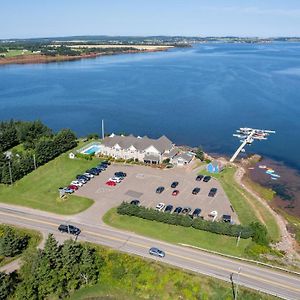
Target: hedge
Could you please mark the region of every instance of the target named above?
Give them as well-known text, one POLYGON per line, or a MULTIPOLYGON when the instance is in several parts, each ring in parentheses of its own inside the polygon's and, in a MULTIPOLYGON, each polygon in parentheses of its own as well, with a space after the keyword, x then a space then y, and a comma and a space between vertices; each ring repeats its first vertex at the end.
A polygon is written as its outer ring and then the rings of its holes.
POLYGON ((220 222, 213 222, 197 218, 194 219, 189 216, 183 215, 173 214, 161 212, 151 208, 147 208, 142 206, 131 205, 130 203, 124 202, 117 208, 117 213, 122 215, 126 215, 133 216, 141 218, 148 220, 153 220, 164 223, 168 224, 181 226, 188 227, 192 227, 196 229, 202 230, 224 235, 237 237, 240 233, 242 238, 247 239, 254 236, 254 232, 251 226, 245 226, 220 222))

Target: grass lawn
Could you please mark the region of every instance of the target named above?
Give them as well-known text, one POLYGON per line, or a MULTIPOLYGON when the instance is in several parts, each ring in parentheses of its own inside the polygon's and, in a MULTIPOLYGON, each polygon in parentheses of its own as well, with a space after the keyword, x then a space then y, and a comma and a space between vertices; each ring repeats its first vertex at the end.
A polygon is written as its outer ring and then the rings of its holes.
POLYGON ((60 200, 58 192, 58 188, 68 185, 73 179, 74 181, 76 175, 97 164, 100 160, 95 158, 91 161, 80 159, 69 159, 68 153, 64 153, 55 159, 40 167, 18 181, 12 186, 0 185, 0 202, 11 204, 20 205, 65 215, 76 214, 88 208, 93 204, 93 200, 87 198, 70 195, 64 200, 60 200))
MULTIPOLYGON (((233 293, 231 284, 223 281, 206 276, 192 273, 151 260, 143 259, 139 257, 122 253, 99 246, 95 247, 103 260, 103 264, 100 270, 99 282, 95 285, 90 287, 85 287, 71 295, 70 300, 89 299, 124 300, 141 299, 166 300, 183 299, 187 300, 202 299, 220 300, 218 299, 233 300, 233 293)), ((255 291, 240 287, 239 290, 239 299, 248 300, 260 299, 264 300, 276 298, 255 291)))
POLYGON ((181 243, 187 244, 227 254, 241 257, 245 256, 244 251, 247 246, 251 243, 251 239, 241 239, 237 248, 236 243, 236 238, 212 233, 192 228, 188 228, 180 226, 166 224, 154 221, 146 220, 140 218, 117 214, 116 209, 115 208, 110 210, 104 215, 103 220, 105 223, 111 226, 127 230, 146 236, 176 244, 181 243))
MULTIPOLYGON (((237 213, 238 216, 241 223, 245 225, 250 223, 253 221, 259 221, 265 224, 268 230, 270 236, 273 241, 278 241, 280 238, 280 232, 276 221, 268 209, 263 206, 256 198, 251 195, 245 190, 240 187, 236 182, 234 178, 234 173, 236 172, 236 168, 228 167, 219 174, 213 174, 213 177, 217 179, 221 184, 232 205, 237 213)), ((206 171, 201 171, 200 174, 211 175, 206 171)))
POLYGON ((27 51, 23 52, 23 50, 9 50, 9 51, 5 53, 1 53, 5 55, 5 57, 8 57, 6 58, 22 55, 28 55, 32 54, 32 51, 27 51))

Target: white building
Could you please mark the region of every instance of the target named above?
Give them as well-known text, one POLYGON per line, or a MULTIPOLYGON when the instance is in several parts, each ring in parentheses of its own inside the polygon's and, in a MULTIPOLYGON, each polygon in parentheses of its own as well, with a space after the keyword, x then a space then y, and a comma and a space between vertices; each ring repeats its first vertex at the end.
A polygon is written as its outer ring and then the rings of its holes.
POLYGON ((121 135, 121 136, 112 134, 109 137, 105 137, 102 143, 102 147, 100 153, 107 156, 111 156, 115 158, 130 159, 136 159, 141 162, 153 164, 160 164, 163 160, 168 158, 171 159, 178 153, 178 149, 175 146, 166 136, 162 136, 157 139, 151 139, 146 136, 142 137, 134 137, 133 135, 125 136, 121 135))

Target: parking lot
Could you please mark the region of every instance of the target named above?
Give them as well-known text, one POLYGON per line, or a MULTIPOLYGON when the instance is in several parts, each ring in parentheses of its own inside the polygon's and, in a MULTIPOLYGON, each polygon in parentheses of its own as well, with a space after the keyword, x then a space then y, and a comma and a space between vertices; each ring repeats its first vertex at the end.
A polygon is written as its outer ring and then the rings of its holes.
POLYGON ((90 208, 76 217, 82 221, 87 219, 91 222, 99 222, 106 211, 113 207, 117 206, 124 201, 129 202, 134 199, 140 200, 141 205, 148 207, 155 208, 157 204, 161 202, 166 205, 171 204, 174 210, 177 206, 186 207, 190 207, 192 211, 196 208, 201 208, 201 216, 210 221, 212 218, 208 216, 211 211, 217 211, 218 215, 217 220, 222 218, 222 214, 230 215, 235 223, 239 223, 237 216, 233 211, 230 203, 219 182, 212 178, 209 182, 197 181, 195 179, 199 170, 191 170, 188 168, 176 168, 165 170, 142 166, 134 165, 129 165, 115 164, 110 166, 104 171, 76 191, 75 195, 87 197, 95 200, 95 204, 90 208), (118 171, 124 171, 127 175, 123 181, 115 186, 108 186, 104 183, 118 171), (176 196, 172 196, 173 189, 170 184, 175 181, 180 182, 176 188, 180 193, 176 196), (208 197, 209 190, 214 187, 219 189, 214 197, 208 197), (156 188, 162 186, 166 189, 160 194, 156 194, 156 188), (192 190, 198 186, 201 190, 197 195, 193 195, 192 190))

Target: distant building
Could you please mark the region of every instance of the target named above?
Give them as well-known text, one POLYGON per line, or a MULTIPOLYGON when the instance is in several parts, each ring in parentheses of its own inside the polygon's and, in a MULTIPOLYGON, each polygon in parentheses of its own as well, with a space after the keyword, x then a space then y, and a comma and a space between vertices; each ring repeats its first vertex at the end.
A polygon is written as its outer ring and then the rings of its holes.
POLYGON ((217 160, 214 160, 208 164, 206 168, 208 172, 213 173, 218 173, 222 171, 224 167, 222 163, 221 162, 217 160))
POLYGON ((102 155, 111 156, 115 158, 121 158, 126 160, 130 159, 134 159, 145 163, 154 164, 160 164, 163 160, 168 158, 172 159, 174 155, 176 155, 178 151, 175 146, 166 136, 162 136, 157 139, 153 139, 146 137, 148 136, 140 137, 141 136, 136 137, 132 135, 127 136, 110 134, 111 135, 103 139, 102 146, 100 152, 102 155))
POLYGON ((170 162, 179 166, 183 166, 186 165, 192 161, 192 160, 195 156, 195 154, 191 152, 180 152, 173 157, 170 162))

